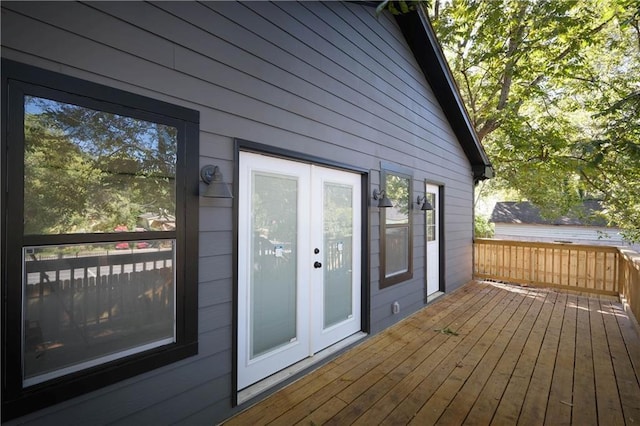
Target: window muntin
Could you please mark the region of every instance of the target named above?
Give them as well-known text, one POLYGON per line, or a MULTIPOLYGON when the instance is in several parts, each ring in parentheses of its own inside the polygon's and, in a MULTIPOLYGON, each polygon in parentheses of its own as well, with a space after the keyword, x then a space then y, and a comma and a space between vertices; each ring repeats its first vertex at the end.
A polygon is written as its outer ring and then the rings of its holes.
POLYGON ((140 216, 157 216, 168 226, 175 223, 175 193, 177 129, 171 126, 34 96, 24 96, 24 103, 24 156, 24 234, 56 234, 133 231, 150 230, 150 223, 140 216))
POLYGON ((383 182, 387 197, 391 200, 393 207, 382 209, 383 213, 381 236, 381 261, 382 265, 381 288, 410 279, 412 275, 412 237, 411 196, 411 179, 409 175, 393 171, 383 170, 383 182))

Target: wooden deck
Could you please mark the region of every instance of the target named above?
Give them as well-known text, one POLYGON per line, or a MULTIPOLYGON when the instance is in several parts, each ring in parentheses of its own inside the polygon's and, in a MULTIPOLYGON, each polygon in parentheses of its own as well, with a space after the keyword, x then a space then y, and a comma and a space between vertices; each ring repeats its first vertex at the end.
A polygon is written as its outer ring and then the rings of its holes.
POLYGON ((640 339, 633 322, 614 298, 606 296, 585 296, 546 289, 522 287, 488 282, 472 282, 347 352, 315 371, 227 421, 225 425, 320 425, 377 424, 456 425, 460 424, 587 425, 640 425, 640 339))

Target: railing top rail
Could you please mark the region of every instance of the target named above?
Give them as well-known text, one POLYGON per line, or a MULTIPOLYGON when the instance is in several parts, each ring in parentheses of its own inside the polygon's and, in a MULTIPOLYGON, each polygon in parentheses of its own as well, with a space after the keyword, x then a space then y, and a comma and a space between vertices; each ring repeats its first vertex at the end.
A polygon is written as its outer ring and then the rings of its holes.
POLYGON ((619 251, 620 253, 628 262, 631 265, 636 269, 640 271, 640 253, 637 252, 629 248, 620 248, 619 251))
POLYGON ((115 251, 107 255, 103 254, 95 256, 69 257, 56 259, 34 260, 29 259, 25 264, 26 273, 51 271, 58 269, 67 269, 71 268, 78 269, 102 266, 125 264, 148 262, 155 261, 170 260, 173 256, 173 250, 155 250, 147 252, 119 252, 115 251))
POLYGON ((599 245, 592 245, 568 243, 552 242, 536 242, 530 241, 510 240, 496 239, 476 238, 473 243, 491 245, 499 245, 521 247, 531 247, 548 248, 569 249, 586 250, 595 251, 616 253, 620 251, 620 248, 615 246, 599 245))

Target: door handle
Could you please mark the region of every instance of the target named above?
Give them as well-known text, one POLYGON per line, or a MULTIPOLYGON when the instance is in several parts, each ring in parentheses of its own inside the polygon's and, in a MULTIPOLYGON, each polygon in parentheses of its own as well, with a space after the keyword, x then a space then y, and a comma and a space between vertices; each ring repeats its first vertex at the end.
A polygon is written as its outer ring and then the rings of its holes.
POLYGON ((315 261, 313 266, 317 269, 322 267, 322 265, 319 261, 315 261))

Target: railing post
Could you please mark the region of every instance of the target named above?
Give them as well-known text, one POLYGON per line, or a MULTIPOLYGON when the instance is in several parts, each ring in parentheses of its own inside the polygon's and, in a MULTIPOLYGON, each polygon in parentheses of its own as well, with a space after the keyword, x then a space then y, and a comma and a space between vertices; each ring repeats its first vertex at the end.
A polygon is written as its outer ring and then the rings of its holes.
POLYGON ((617 275, 616 280, 617 284, 617 288, 616 290, 619 295, 625 296, 625 289, 626 291, 624 279, 625 271, 625 261, 624 257, 620 251, 616 252, 617 260, 617 272, 616 270, 617 275))
POLYGON ((636 318, 640 317, 640 254, 628 249, 619 248, 620 263, 619 272, 620 277, 619 282, 620 289, 620 294, 628 305, 636 318))

